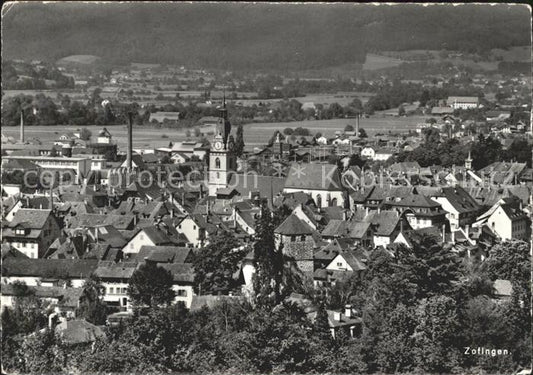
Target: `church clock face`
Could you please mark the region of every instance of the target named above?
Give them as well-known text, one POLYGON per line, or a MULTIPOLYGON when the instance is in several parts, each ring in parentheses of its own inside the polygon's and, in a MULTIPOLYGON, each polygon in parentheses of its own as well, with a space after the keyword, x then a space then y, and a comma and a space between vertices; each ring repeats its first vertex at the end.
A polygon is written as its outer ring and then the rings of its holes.
POLYGON ((234 143, 230 141, 229 143, 228 141, 228 148, 229 150, 233 150, 234 146, 234 143))
POLYGON ((222 148, 222 142, 218 141, 216 141, 214 145, 214 148, 217 150, 221 150, 222 148))

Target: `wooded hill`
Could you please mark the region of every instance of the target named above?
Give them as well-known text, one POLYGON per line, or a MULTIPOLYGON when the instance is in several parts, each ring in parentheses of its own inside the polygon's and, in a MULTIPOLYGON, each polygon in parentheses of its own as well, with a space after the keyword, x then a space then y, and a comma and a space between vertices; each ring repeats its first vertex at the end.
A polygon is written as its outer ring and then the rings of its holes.
POLYGON ((3 59, 21 58, 54 61, 69 55, 95 55, 114 63, 144 62, 181 64, 199 67, 238 70, 249 69, 273 69, 280 70, 315 69, 350 63, 363 63, 367 52, 386 50, 429 49, 434 50, 443 49, 473 52, 520 45, 529 45, 531 32, 530 13, 526 6, 499 5, 495 6, 469 4, 459 6, 437 5, 424 7, 420 5, 400 5, 338 4, 334 5, 314 4, 194 4, 180 3, 92 4, 46 4, 18 3, 3 14, 3 59))

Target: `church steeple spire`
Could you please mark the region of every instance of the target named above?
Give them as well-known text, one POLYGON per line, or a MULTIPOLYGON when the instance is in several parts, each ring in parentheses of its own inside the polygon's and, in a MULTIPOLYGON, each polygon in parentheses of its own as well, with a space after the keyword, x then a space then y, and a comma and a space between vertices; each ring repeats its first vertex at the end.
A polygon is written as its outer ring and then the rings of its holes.
POLYGON ((469 150, 468 155, 468 156, 465 160, 465 167, 467 170, 471 170, 472 168, 472 163, 473 159, 471 157, 471 150, 469 150))

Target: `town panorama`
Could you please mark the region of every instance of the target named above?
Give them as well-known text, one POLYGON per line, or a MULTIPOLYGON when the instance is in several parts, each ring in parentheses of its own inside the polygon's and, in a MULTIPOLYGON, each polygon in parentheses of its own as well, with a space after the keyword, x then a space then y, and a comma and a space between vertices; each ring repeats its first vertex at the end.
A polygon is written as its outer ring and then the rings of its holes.
POLYGON ((522 4, 437 4, 187 3, 7 2, 2 7, 1 212, 1 298, 2 374, 206 374, 326 374, 531 374, 531 245, 533 202, 531 95, 531 8, 522 4))

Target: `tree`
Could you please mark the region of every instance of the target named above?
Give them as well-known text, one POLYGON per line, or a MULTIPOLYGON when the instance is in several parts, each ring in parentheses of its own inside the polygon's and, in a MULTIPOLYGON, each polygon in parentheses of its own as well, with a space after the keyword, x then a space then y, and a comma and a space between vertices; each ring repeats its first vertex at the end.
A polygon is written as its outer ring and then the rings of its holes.
POLYGON ((246 256, 247 249, 239 249, 239 245, 234 236, 224 231, 210 240, 209 244, 196 252, 194 257, 193 264, 195 271, 195 285, 199 294, 215 294, 226 293, 235 287, 236 283, 232 275, 237 271, 239 262, 246 256))
POLYGON ((309 136, 310 134, 310 133, 309 129, 300 127, 298 127, 293 131, 293 135, 300 136, 309 136))
POLYGON ((456 303, 452 298, 443 296, 435 296, 425 300, 421 300, 420 305, 421 312, 416 332, 415 359, 419 368, 426 372, 450 373, 452 369, 458 366, 461 353, 464 349, 458 339, 458 335, 460 328, 456 303))
POLYGON ((349 132, 354 131, 354 127, 351 125, 349 124, 345 126, 344 130, 345 132, 349 132))
POLYGON ((234 149, 235 154, 237 157, 241 157, 244 151, 245 146, 243 132, 243 126, 239 125, 237 129, 235 146, 234 149))
POLYGON ((175 297, 175 293, 172 288, 173 282, 173 278, 169 271, 152 263, 147 263, 142 265, 135 271, 130 279, 128 290, 128 294, 134 304, 140 306, 156 307, 162 305, 169 305, 175 297))
POLYGON ((406 114, 405 107, 402 105, 400 105, 398 109, 398 116, 404 116, 406 114))
POLYGON ((92 274, 84 283, 79 309, 77 314, 87 320, 87 321, 96 325, 101 325, 105 324, 107 315, 107 309, 106 304, 102 301, 102 297, 105 293, 105 289, 101 284, 99 278, 92 274))
POLYGON ((294 132, 295 131, 291 128, 288 127, 284 129, 283 132, 284 135, 292 135, 294 132))
POLYGON ((200 137, 201 133, 200 129, 197 127, 195 127, 194 130, 194 136, 196 137, 200 137))
POLYGON ((367 138, 368 136, 365 129, 364 128, 360 128, 359 131, 359 137, 362 138, 367 138))
POLYGON ((472 144, 471 149, 471 155, 473 160, 472 165, 474 170, 478 170, 494 162, 501 160, 502 148, 500 141, 496 139, 491 136, 487 137, 487 138, 480 134, 477 141, 472 144))
POLYGON ((276 249, 274 239, 274 225, 271 211, 263 205, 260 219, 257 224, 256 237, 253 247, 256 263, 256 272, 254 276, 254 289, 256 296, 256 302, 261 305, 277 305, 281 300, 281 289, 283 269, 283 257, 281 249, 276 249))
POLYGON ((90 130, 86 128, 82 128, 80 131, 80 139, 87 141, 91 139, 92 134, 90 130))

